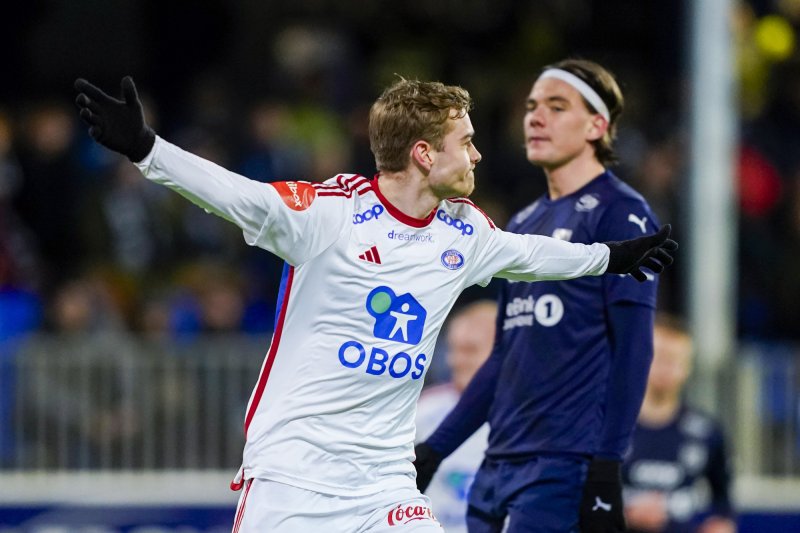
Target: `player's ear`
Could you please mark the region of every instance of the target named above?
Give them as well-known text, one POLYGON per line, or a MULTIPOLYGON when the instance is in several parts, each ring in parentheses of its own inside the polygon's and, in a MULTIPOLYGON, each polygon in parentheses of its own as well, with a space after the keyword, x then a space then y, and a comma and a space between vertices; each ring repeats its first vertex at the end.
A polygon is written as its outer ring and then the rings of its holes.
POLYGON ((587 140, 591 142, 601 139, 604 137, 608 129, 608 122, 601 114, 596 114, 592 116, 587 133, 587 140))
POLYGON ((429 171, 433 164, 434 159, 433 148, 431 144, 423 140, 419 140, 412 145, 411 154, 411 159, 417 166, 424 170, 429 171))

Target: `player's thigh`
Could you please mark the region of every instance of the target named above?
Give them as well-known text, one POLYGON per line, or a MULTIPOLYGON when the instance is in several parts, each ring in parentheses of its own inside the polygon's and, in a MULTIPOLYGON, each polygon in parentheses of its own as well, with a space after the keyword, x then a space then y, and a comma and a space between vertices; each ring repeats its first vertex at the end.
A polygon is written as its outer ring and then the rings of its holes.
POLYGON ((376 509, 363 532, 368 533, 443 533, 443 528, 436 519, 429 498, 423 495, 416 490, 400 489, 402 490, 385 491, 376 502, 376 509))
POLYGON ((272 533, 294 533, 304 531, 357 531, 361 525, 356 511, 357 503, 355 499, 326 495, 268 480, 252 479, 247 481, 240 496, 232 532, 237 533, 262 533, 268 531, 272 533))
POLYGON ((578 459, 555 457, 539 457, 530 472, 531 482, 515 494, 510 500, 507 507, 508 515, 508 524, 507 533, 569 533, 578 531, 579 509, 585 474, 586 462, 578 459))

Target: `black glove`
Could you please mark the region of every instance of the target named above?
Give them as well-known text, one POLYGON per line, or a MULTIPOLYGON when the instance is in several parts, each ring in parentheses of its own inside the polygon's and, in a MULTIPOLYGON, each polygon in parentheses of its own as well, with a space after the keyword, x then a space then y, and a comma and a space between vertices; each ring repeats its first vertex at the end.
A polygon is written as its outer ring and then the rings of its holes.
POLYGON ((415 452, 416 458, 413 463, 416 469, 417 475, 416 479, 417 487, 420 492, 424 492, 430 483, 443 458, 442 456, 426 443, 422 442, 415 446, 415 452))
POLYGON ((678 249, 678 243, 670 238, 671 226, 666 223, 656 234, 629 240, 604 242, 610 249, 609 261, 606 273, 623 274, 630 274, 640 282, 646 281, 646 274, 640 270, 643 266, 655 273, 660 273, 674 261, 671 253, 678 249))
POLYGON ((619 533, 627 531, 623 511, 622 486, 620 471, 621 462, 612 460, 595 458, 590 463, 586 481, 584 485, 580 509, 580 533, 619 533))
POLYGON ((143 110, 132 78, 128 76, 121 81, 123 100, 119 100, 108 95, 85 79, 77 79, 73 85, 80 93, 75 100, 80 110, 80 118, 89 125, 89 133, 94 140, 106 147, 124 155, 134 162, 141 161, 151 150, 155 141, 155 133, 145 122, 143 110))

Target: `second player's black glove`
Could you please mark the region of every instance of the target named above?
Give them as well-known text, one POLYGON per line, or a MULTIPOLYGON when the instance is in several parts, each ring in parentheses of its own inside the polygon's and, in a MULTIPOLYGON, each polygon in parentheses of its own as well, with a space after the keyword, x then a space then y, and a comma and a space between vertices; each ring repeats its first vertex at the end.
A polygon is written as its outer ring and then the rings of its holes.
POLYGON ((584 485, 580 507, 580 533, 621 533, 626 531, 623 506, 622 491, 622 485, 619 461, 595 458, 590 463, 586 481, 584 485))
POLYGON ((415 446, 415 452, 416 458, 413 463, 417 473, 416 481, 418 490, 423 493, 430 483, 443 458, 430 446, 423 441, 415 446))
POLYGON ((134 162, 141 161, 151 150, 155 141, 155 133, 145 122, 143 110, 132 78, 128 76, 121 81, 122 100, 111 97, 100 89, 84 79, 76 79, 74 86, 80 93, 76 99, 81 119, 89 125, 89 133, 94 140, 106 147, 124 155, 134 162))
POLYGON ((631 274, 636 280, 643 282, 647 279, 646 274, 640 268, 646 268, 656 273, 662 272, 665 267, 673 263, 673 259, 671 253, 678 249, 678 243, 670 238, 671 226, 666 223, 656 234, 628 240, 604 242, 610 249, 609 262, 605 273, 624 274, 631 274))

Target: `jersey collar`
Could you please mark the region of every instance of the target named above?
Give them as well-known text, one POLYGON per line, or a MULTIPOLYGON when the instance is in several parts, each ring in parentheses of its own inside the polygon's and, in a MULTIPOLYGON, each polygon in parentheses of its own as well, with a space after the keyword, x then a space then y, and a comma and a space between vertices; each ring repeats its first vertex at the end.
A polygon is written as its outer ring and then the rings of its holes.
POLYGON ((394 218, 403 223, 412 227, 419 228, 427 227, 433 219, 437 210, 435 207, 424 219, 415 218, 405 214, 389 202, 381 192, 379 188, 377 174, 371 181, 371 185, 372 189, 380 201, 394 218))

